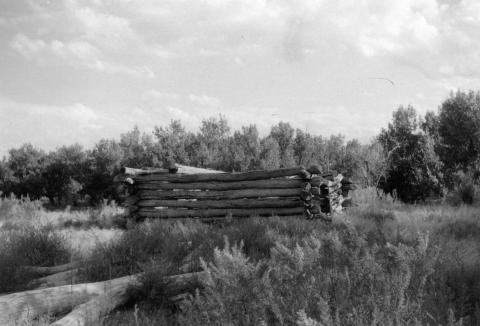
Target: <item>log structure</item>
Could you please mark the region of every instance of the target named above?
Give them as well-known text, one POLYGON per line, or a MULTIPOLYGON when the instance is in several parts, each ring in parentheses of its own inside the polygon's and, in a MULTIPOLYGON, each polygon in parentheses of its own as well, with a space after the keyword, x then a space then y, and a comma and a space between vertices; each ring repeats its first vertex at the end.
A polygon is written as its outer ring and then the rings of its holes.
POLYGON ((151 218, 199 218, 203 219, 220 218, 227 216, 237 217, 260 216, 303 216, 309 219, 318 218, 330 220, 332 213, 341 211, 344 206, 349 203, 348 192, 352 187, 352 182, 335 172, 322 172, 319 166, 312 166, 307 169, 300 167, 232 173, 191 167, 180 165, 172 165, 164 169, 142 169, 125 168, 114 179, 118 184, 117 188, 123 197, 123 204, 128 210, 128 215, 138 219, 151 218))

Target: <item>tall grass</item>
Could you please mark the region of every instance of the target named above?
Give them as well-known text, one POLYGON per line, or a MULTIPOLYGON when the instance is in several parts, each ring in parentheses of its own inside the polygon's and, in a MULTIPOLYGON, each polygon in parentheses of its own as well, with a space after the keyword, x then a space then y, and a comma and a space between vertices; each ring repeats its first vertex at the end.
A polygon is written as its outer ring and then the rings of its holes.
POLYGON ((105 321, 104 325, 151 325, 160 324, 183 325, 461 325, 480 325, 480 278, 480 215, 476 207, 439 205, 402 205, 386 195, 380 200, 371 189, 355 193, 357 205, 327 224, 321 221, 308 221, 298 218, 252 218, 231 221, 220 225, 208 225, 195 221, 171 221, 151 220, 120 231, 116 220, 121 209, 110 203, 87 211, 66 210, 49 213, 28 199, 3 199, 0 203, 2 225, 0 229, 0 292, 20 290, 32 276, 21 274, 20 265, 50 265, 62 263, 78 256, 85 260, 80 280, 89 281, 103 280, 141 271, 145 272, 141 286, 133 290, 137 305, 117 311, 105 321), (190 292, 182 304, 171 302, 163 284, 163 276, 201 270, 206 271, 208 276, 203 282, 201 291, 190 292))

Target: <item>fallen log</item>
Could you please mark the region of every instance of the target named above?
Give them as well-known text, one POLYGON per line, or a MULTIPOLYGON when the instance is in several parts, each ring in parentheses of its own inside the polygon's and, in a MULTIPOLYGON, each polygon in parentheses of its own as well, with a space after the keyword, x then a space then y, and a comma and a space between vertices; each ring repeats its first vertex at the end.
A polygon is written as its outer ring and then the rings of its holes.
MULTIPOLYGON (((129 298, 128 288, 140 284, 142 275, 133 276, 129 283, 117 285, 106 291, 105 293, 93 298, 89 301, 76 307, 73 311, 50 326, 84 326, 98 323, 105 316, 117 307, 125 303, 129 298)), ((164 277, 165 287, 165 292, 167 296, 173 296, 173 300, 178 300, 178 296, 185 292, 195 288, 201 287, 201 279, 207 274, 204 272, 191 273, 164 277)))
POLYGON ((178 175, 180 174, 163 174, 143 175, 133 176, 134 181, 165 181, 177 183, 200 182, 209 182, 214 181, 225 182, 238 181, 261 180, 273 178, 292 176, 305 174, 306 170, 302 167, 297 167, 293 168, 287 168, 264 171, 263 170, 238 173, 210 173, 188 174, 178 175))
POLYGON ((79 278, 78 277, 78 269, 74 269, 72 270, 66 271, 42 277, 31 281, 27 286, 29 288, 42 288, 59 286, 78 283, 79 278))
MULTIPOLYGON (((45 314, 55 315, 72 310, 72 312, 51 325, 87 325, 86 322, 95 318, 99 319, 121 304, 128 300, 128 288, 139 285, 143 274, 137 274, 100 282, 69 285, 21 292, 0 296, 0 325, 17 325, 23 322, 34 319, 45 314)), ((168 296, 174 296, 197 287, 201 287, 201 279, 205 276, 205 272, 192 273, 169 276, 164 278, 166 292, 168 296)))
POLYGON ((266 216, 293 216, 302 215, 304 210, 300 202, 298 207, 288 208, 259 208, 253 209, 249 208, 239 209, 200 209, 196 210, 188 209, 165 209, 143 208, 139 209, 137 213, 139 217, 148 218, 192 218, 215 217, 222 217, 224 218, 228 215, 234 217, 266 216))
POLYGON ((177 171, 174 169, 156 168, 148 169, 148 170, 125 167, 122 167, 120 171, 123 174, 132 176, 137 175, 142 175, 159 174, 163 174, 174 173, 177 171), (175 172, 172 171, 175 170, 175 172))
POLYGON ((158 200, 154 199, 137 201, 136 207, 162 207, 175 208, 173 207, 184 208, 213 209, 220 208, 282 208, 299 207, 301 204, 300 198, 288 198, 276 199, 241 199, 219 200, 202 200, 198 201, 180 200, 158 200))
POLYGON ((68 311, 72 308, 89 300, 92 296, 102 294, 108 289, 115 286, 129 282, 129 277, 100 282, 71 285, 65 285, 57 287, 40 289, 20 292, 0 296, 0 325, 16 325, 21 322, 33 319, 39 316, 47 313, 52 314, 58 314, 68 311))
POLYGON ((33 274, 44 275, 49 275, 67 271, 78 268, 82 265, 82 261, 74 261, 69 263, 61 265, 51 267, 31 266, 23 266, 22 268, 26 271, 33 274))
POLYGON ((101 323, 101 319, 117 307, 125 303, 128 299, 128 287, 136 283, 138 280, 132 280, 131 283, 128 283, 123 286, 119 286, 113 287, 104 293, 97 296, 84 303, 81 304, 76 307, 68 314, 59 320, 51 324, 51 326, 76 326, 97 325, 101 323))
POLYGON ((283 178, 274 179, 262 180, 241 181, 229 182, 204 182, 182 183, 171 183, 159 181, 155 181, 141 180, 136 182, 137 189, 142 190, 147 190, 151 189, 156 190, 190 190, 194 189, 215 190, 221 191, 222 190, 260 189, 274 189, 297 188, 301 187, 304 182, 301 178, 283 178))
POLYGON ((271 197, 296 197, 300 195, 302 190, 299 188, 288 188, 284 189, 245 189, 237 190, 215 191, 190 191, 186 190, 174 191, 154 191, 144 190, 136 193, 136 197, 139 199, 213 199, 217 200, 222 199, 235 199, 248 198, 271 197))

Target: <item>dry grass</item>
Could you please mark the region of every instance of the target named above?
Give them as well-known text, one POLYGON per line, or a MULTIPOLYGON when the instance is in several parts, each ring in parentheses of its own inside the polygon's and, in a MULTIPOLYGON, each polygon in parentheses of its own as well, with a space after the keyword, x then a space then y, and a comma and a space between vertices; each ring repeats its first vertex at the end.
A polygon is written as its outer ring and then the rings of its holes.
POLYGON ((257 318, 266 324, 264 312, 293 299, 298 301, 309 288, 309 295, 323 298, 318 307, 293 303, 291 311, 285 308, 273 312, 278 315, 278 325, 316 325, 324 318, 324 326, 336 319, 352 325, 368 324, 376 320, 386 322, 400 318, 419 317, 419 325, 456 325, 461 321, 466 325, 475 325, 480 319, 480 282, 477 275, 480 268, 480 213, 476 206, 420 205, 403 205, 387 195, 380 200, 373 189, 353 192, 354 201, 359 205, 337 216, 332 224, 290 218, 248 219, 219 226, 208 226, 197 223, 182 223, 167 221, 150 221, 126 231, 114 227, 119 210, 114 204, 84 211, 66 210, 51 212, 45 211, 34 202, 9 199, 0 201, 0 236, 14 233, 23 227, 49 227, 64 240, 71 259, 87 258, 92 278, 102 278, 127 272, 132 268, 145 267, 149 272, 143 288, 136 295, 141 304, 115 313, 104 321, 104 325, 117 325, 194 324, 202 320, 201 311, 206 311, 213 324, 229 323, 235 325, 257 318), (214 279, 204 297, 193 296, 179 312, 164 306, 161 284, 154 283, 165 273, 177 273, 177 269, 185 257, 189 257, 191 270, 202 268, 199 263, 201 257, 206 263, 203 268, 211 269, 214 279), (369 297, 353 286, 348 297, 337 286, 356 283, 367 286, 363 279, 356 278, 353 273, 377 276, 369 297), (391 300, 407 300, 403 308, 382 302, 387 297, 391 300), (356 306, 375 310, 375 316, 348 309, 356 306), (276 279, 265 283, 265 270, 275 270, 276 279), (391 253, 397 256, 397 272, 387 263, 391 253), (414 291, 424 275, 426 284, 421 293, 414 291), (244 310, 237 310, 238 302, 248 297, 244 310), (313 281, 318 273, 329 276, 321 281, 313 281), (295 272, 297 268, 305 268, 307 278, 295 272), (356 321, 346 322, 348 313, 355 315, 356 321), (258 289, 271 293, 269 297, 262 296, 258 289), (337 314, 335 306, 340 304, 343 308, 337 314), (288 277, 299 277, 298 281, 288 281, 288 277), (413 293, 422 300, 413 302, 413 293), (225 238, 233 245, 225 247, 225 238), (242 242, 242 247, 231 247, 242 242), (266 311, 257 310, 261 305, 266 311), (224 310, 216 310, 220 304, 224 310), (392 293, 389 288, 399 290, 392 293), (276 287, 282 284, 287 288, 276 287))

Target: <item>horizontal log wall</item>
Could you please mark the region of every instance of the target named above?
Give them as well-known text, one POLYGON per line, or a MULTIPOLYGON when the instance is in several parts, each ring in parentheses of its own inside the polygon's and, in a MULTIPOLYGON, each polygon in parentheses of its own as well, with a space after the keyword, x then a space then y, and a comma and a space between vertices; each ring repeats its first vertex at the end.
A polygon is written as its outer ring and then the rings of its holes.
POLYGON ((243 217, 255 215, 262 216, 271 216, 302 215, 308 218, 319 218, 329 219, 332 211, 340 211, 343 198, 350 188, 350 183, 340 175, 332 173, 321 173, 319 167, 315 166, 309 168, 297 167, 263 171, 253 171, 241 173, 226 173, 219 171, 209 170, 178 165, 163 169, 155 169, 145 170, 124 168, 121 174, 114 179, 122 185, 117 188, 124 192, 124 204, 131 215, 140 218, 210 218, 221 218, 226 216, 243 217))

